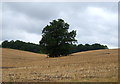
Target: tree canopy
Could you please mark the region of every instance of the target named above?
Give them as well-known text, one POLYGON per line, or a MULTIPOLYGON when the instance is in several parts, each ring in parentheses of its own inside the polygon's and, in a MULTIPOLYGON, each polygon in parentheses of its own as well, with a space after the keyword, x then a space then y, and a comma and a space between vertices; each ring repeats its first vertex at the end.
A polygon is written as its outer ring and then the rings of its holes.
POLYGON ((103 49, 107 49, 109 48, 105 45, 102 45, 98 43, 94 43, 94 44, 89 45, 91 44, 86 44, 82 45, 84 44, 73 45, 73 48, 72 53, 80 52, 84 51, 95 50, 103 49))
POLYGON ((107 49, 109 48, 105 45, 102 45, 98 43, 90 44, 92 45, 88 44, 80 44, 76 45, 75 42, 77 42, 76 38, 75 40, 76 32, 77 31, 73 30, 70 32, 68 31, 69 27, 69 24, 64 22, 64 20, 60 19, 56 20, 54 20, 48 25, 43 28, 42 33, 42 38, 39 43, 41 44, 36 44, 28 42, 24 42, 19 40, 14 41, 12 40, 10 41, 6 40, 2 42, 2 45, 0 45, 0 49, 1 47, 4 48, 18 49, 21 50, 28 51, 36 53, 41 53, 48 54, 49 57, 53 57, 66 56, 72 53, 84 51, 93 50, 103 49, 107 49))
POLYGON ((32 43, 28 42, 24 42, 19 40, 14 41, 12 40, 10 41, 6 40, 2 42, 2 47, 4 48, 8 48, 21 50, 33 52, 38 53, 40 53, 40 46, 37 44, 32 43))
MULTIPOLYGON (((28 51, 36 53, 42 53, 46 54, 47 53, 43 52, 42 47, 38 44, 31 43, 29 42, 25 42, 18 40, 14 41, 12 40, 10 41, 6 40, 2 42, 2 45, 0 45, 0 49, 1 47, 4 48, 8 48, 21 50, 28 51)), ((94 43, 94 44, 89 45, 91 44, 83 44, 85 45, 81 44, 76 45, 76 44, 70 46, 72 47, 71 52, 73 53, 85 51, 92 50, 104 49, 108 49, 109 48, 105 45, 102 45, 98 43, 94 43)))
POLYGON ((66 56, 70 54, 71 52, 72 54, 71 49, 72 49, 71 45, 77 41, 75 38, 76 34, 76 30, 75 32, 74 30, 70 32, 68 31, 69 27, 69 24, 64 22, 64 20, 60 19, 56 20, 52 20, 54 21, 50 22, 50 25, 48 25, 43 29, 42 34, 42 38, 40 42, 40 44, 42 47, 45 53, 47 53, 49 57, 53 57, 66 56))

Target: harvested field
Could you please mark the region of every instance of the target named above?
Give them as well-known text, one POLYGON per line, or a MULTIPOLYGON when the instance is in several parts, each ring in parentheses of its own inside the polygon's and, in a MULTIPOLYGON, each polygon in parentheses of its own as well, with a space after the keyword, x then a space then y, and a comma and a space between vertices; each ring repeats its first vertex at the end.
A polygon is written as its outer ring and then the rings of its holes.
POLYGON ((47 56, 43 54, 39 54, 23 51, 11 49, 7 49, 3 48, 2 51, 2 67, 0 67, 1 71, 2 69, 3 78, 2 82, 47 82, 45 81, 50 82, 73 82, 117 82, 118 80, 118 49, 112 49, 98 50, 82 52, 72 54, 69 56, 60 57, 56 58, 47 58, 47 56))

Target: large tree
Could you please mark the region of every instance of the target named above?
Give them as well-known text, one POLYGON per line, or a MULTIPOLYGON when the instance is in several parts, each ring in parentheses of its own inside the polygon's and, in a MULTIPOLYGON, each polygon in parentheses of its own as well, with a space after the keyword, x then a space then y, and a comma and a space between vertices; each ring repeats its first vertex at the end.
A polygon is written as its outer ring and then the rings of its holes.
POLYGON ((42 45, 42 50, 46 53, 47 53, 49 57, 53 57, 66 56, 70 54, 71 52, 73 42, 74 44, 77 40, 75 38, 76 34, 76 30, 75 32, 74 30, 70 32, 68 31, 69 27, 69 24, 64 22, 64 20, 60 19, 56 20, 53 20, 52 23, 51 21, 49 25, 45 26, 45 27, 42 32, 42 38, 40 42, 41 47, 42 45))

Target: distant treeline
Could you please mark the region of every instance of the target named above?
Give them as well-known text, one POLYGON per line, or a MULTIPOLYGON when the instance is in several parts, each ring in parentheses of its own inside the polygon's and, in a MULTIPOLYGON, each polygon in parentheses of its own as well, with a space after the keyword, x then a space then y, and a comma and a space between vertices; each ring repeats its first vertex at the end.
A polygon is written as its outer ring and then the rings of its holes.
MULTIPOLYGON (((45 53, 43 52, 42 52, 41 47, 39 44, 29 43, 31 42, 25 42, 18 40, 14 41, 12 40, 10 41, 6 40, 2 42, 2 48, 8 48, 21 50, 33 52, 35 53, 45 53)), ((70 45, 74 48, 70 51, 72 51, 72 53, 84 51, 93 50, 103 49, 107 49, 109 48, 105 45, 103 45, 96 43, 94 44, 89 45, 91 44, 84 44, 86 45, 81 44, 77 45, 70 45)))
POLYGON ((89 45, 91 44, 84 44, 86 45, 81 44, 77 45, 73 45, 73 48, 72 53, 84 51, 93 50, 105 49, 109 49, 108 48, 106 45, 102 45, 98 43, 93 44, 89 45))
POLYGON ((32 43, 28 42, 24 42, 19 40, 14 41, 12 40, 10 41, 6 40, 2 42, 2 47, 4 48, 8 48, 21 50, 33 52, 38 53, 40 53, 40 46, 37 44, 32 43))

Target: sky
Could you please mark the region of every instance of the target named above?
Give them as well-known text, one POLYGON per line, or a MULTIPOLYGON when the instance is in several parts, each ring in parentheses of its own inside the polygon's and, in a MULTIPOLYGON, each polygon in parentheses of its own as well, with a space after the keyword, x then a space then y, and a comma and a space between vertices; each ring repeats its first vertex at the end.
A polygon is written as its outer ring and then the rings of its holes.
POLYGON ((99 43, 105 45, 107 45, 110 49, 119 47, 118 46, 118 3, 116 2, 6 2, 2 3, 2 40, 0 41, 9 40, 21 40, 26 42, 30 42, 38 44, 42 37, 42 32, 43 28, 47 25, 53 20, 62 19, 67 23, 70 25, 69 30, 69 31, 76 30, 77 32, 76 38, 78 42, 78 44, 86 44, 86 43, 90 44, 99 43))

